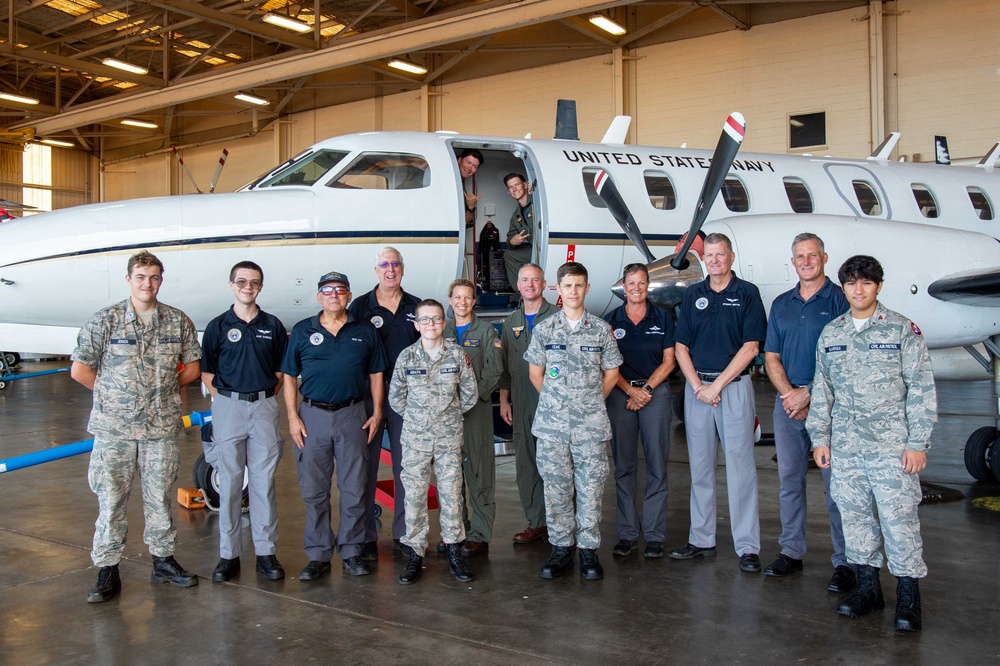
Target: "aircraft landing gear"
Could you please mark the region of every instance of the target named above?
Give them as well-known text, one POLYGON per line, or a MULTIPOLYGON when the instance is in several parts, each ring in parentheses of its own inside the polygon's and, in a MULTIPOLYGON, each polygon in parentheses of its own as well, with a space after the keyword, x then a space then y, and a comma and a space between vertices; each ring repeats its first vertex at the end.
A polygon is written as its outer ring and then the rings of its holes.
POLYGON ((967 345, 966 350, 988 370, 993 374, 993 392, 998 411, 994 414, 995 425, 979 428, 971 434, 967 441, 964 454, 964 459, 967 470, 978 481, 993 483, 1000 483, 1000 428, 1000 377, 1000 336, 994 336, 983 342, 989 354, 989 360, 985 359, 975 348, 967 345))
POLYGON ((8 367, 13 367, 18 365, 21 361, 21 357, 19 353, 15 352, 3 352, 3 357, 5 362, 8 367))

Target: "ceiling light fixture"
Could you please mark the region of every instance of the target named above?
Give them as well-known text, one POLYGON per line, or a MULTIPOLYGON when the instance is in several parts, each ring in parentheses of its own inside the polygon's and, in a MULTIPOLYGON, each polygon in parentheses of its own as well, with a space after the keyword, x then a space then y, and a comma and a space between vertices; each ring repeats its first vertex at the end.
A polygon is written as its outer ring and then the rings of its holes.
POLYGON ((627 31, 624 27, 601 14, 598 13, 593 15, 589 18, 589 22, 601 29, 613 35, 618 36, 625 34, 627 31))
POLYGON ((72 148, 76 146, 75 143, 54 139, 42 139, 38 142, 51 146, 72 148))
POLYGON ((270 24, 300 33, 310 32, 313 27, 308 24, 284 15, 273 13, 269 13, 263 16, 263 21, 270 24))
POLYGON ((103 59, 102 62, 104 65, 116 68, 125 71, 139 75, 144 75, 148 73, 148 69, 117 59, 108 57, 103 59))
POLYGON ((399 70, 414 74, 421 75, 425 74, 428 72, 427 68, 421 66, 408 61, 403 60, 396 58, 389 61, 388 66, 399 70))
POLYGON ((248 103, 262 106, 270 104, 269 100, 257 96, 252 94, 241 91, 234 95, 234 98, 248 103))
POLYGON ((158 125, 154 123, 146 121, 135 119, 128 119, 128 118, 120 121, 122 125, 150 129, 154 129, 158 127, 158 125))
POLYGON ((4 92, 0 92, 0 98, 8 101, 21 103, 24 104, 35 105, 39 104, 39 100, 35 98, 4 92))

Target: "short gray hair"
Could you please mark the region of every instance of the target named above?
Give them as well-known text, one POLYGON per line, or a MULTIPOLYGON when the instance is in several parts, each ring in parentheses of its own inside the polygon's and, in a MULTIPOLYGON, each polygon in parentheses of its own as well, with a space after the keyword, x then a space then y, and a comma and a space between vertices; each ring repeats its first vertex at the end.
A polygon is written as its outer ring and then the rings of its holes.
POLYGON ((812 240, 818 243, 821 253, 825 253, 825 245, 822 239, 814 233, 808 232, 804 232, 797 235, 793 240, 791 247, 793 257, 795 252, 794 248, 797 244, 812 240))
POLYGON ((727 247, 730 253, 734 252, 730 238, 724 234, 716 232, 707 235, 704 240, 704 245, 724 243, 727 247))
POLYGON ((395 248, 391 246, 386 246, 377 251, 375 263, 377 267, 384 255, 390 253, 394 253, 399 259, 400 264, 404 264, 403 258, 400 252, 395 248))

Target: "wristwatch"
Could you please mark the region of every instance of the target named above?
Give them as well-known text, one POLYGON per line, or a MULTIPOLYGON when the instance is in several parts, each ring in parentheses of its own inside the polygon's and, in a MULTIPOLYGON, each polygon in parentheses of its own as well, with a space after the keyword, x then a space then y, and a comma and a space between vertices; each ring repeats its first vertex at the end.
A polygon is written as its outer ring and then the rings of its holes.
POLYGON ((642 388, 647 394, 652 395, 654 389, 648 383, 644 385, 643 384, 642 388))

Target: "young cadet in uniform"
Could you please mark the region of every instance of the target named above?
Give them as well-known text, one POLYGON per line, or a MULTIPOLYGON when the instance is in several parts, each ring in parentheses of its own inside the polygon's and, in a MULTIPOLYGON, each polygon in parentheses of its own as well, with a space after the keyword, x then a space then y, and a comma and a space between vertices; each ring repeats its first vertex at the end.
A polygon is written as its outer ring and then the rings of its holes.
POLYGON ((504 253, 504 259, 508 280, 512 289, 517 290, 517 284, 520 268, 531 261, 534 231, 534 221, 531 198, 527 181, 523 175, 516 173, 511 173, 504 177, 504 183, 510 196, 517 202, 518 206, 513 212, 510 219, 506 239, 507 248, 504 253))
POLYGON ((730 238, 714 232, 706 237, 703 254, 708 276, 704 281, 688 288, 683 296, 675 332, 675 351, 678 364, 686 379, 684 409, 691 475, 689 540, 686 546, 670 551, 670 557, 683 560, 715 555, 716 527, 716 447, 720 440, 725 454, 728 495, 734 544, 743 571, 760 572, 760 536, 756 471, 753 449, 755 409, 749 367, 766 337, 765 313, 758 289, 752 284, 737 278, 731 270, 735 259, 730 238))
POLYGON ((330 561, 335 548, 342 559, 344 572, 358 577, 370 573, 361 556, 365 535, 364 519, 369 447, 378 430, 381 419, 383 376, 387 363, 377 332, 367 321, 357 319, 346 310, 351 299, 350 284, 346 275, 331 271, 319 278, 317 300, 323 308, 319 315, 300 321, 294 326, 281 368, 291 436, 297 447, 296 455, 300 492, 306 506, 305 549, 309 562, 299 575, 301 580, 316 580, 330 571, 330 561), (331 527, 331 481, 336 465, 340 520, 336 538, 331 527), (374 412, 368 418, 363 401, 369 386, 374 400, 374 412), (301 405, 296 405, 299 389, 303 397, 301 405), (297 384, 299 374, 302 380, 300 390, 297 384))
POLYGON ((463 520, 466 531, 466 540, 461 549, 462 557, 471 557, 485 553, 491 540, 496 509, 495 500, 495 453, 493 431, 492 394, 497 385, 502 368, 498 338, 494 326, 478 318, 473 312, 475 301, 475 284, 468 280, 460 279, 451 283, 449 290, 449 302, 454 312, 454 319, 447 320, 443 335, 444 339, 456 341, 469 358, 477 381, 478 399, 474 407, 465 413, 462 453, 464 477, 470 511, 463 505, 463 520))
MULTIPOLYGON (((415 305, 421 300, 404 291, 401 286, 404 270, 403 258, 396 248, 384 247, 376 254, 375 271, 378 282, 376 287, 350 304, 349 313, 357 319, 370 322, 377 330, 387 361, 383 376, 384 384, 380 391, 383 401, 379 410, 385 421, 379 423, 379 428, 370 442, 365 496, 364 537, 363 560, 378 561, 377 543, 378 535, 375 513, 375 496, 384 429, 388 430, 394 482, 395 509, 392 524, 392 537, 396 546, 405 531, 403 508, 405 504, 405 492, 400 479, 401 449, 399 444, 403 418, 391 408, 386 399, 388 386, 397 357, 404 348, 414 343, 420 336, 413 327, 415 305)), ((374 413, 373 403, 374 387, 366 395, 366 412, 370 418, 374 413)))
POLYGON ((921 631, 921 610, 918 579, 926 576, 918 514, 921 492, 917 473, 926 467, 926 453, 937 414, 936 392, 926 344, 917 325, 881 304, 877 298, 883 284, 883 270, 876 258, 860 255, 849 258, 837 273, 850 305, 850 312, 828 323, 818 340, 812 405, 806 423, 816 464, 832 471, 831 489, 841 513, 848 560, 858 568, 858 588, 837 607, 840 614, 854 618, 885 606, 878 573, 886 558, 891 572, 898 578, 895 629, 907 631, 921 631))
POLYGON ((164 266, 156 256, 143 250, 128 260, 126 280, 130 288, 130 297, 94 314, 81 329, 72 357, 71 378, 93 391, 93 405, 88 430, 95 435, 88 473, 90 486, 100 500, 91 555, 94 565, 100 568, 96 584, 89 591, 87 602, 107 602, 120 591, 119 563, 124 550, 127 531, 127 507, 136 471, 140 479, 146 524, 143 536, 153 558, 151 582, 168 582, 181 588, 197 585, 198 576, 183 569, 173 557, 177 538, 170 512, 170 495, 179 470, 178 434, 182 426, 180 388, 198 378, 201 353, 193 323, 182 311, 157 301, 164 266), (178 363, 185 367, 178 374, 178 363))
POLYGON ((501 343, 503 370, 499 385, 500 413, 505 422, 512 426, 515 449, 515 468, 520 500, 528 522, 527 528, 513 536, 514 544, 524 544, 547 538, 543 486, 536 460, 536 440, 531 431, 538 404, 538 391, 531 382, 524 354, 529 345, 534 327, 558 311, 556 307, 544 299, 545 281, 542 269, 537 264, 529 263, 519 269, 517 286, 522 298, 521 306, 505 319, 502 326, 501 343))
POLYGON ((231 269, 229 284, 234 296, 234 306, 208 323, 203 336, 202 381, 212 395, 213 444, 206 447, 206 459, 219 474, 219 514, 220 560, 212 576, 214 582, 228 581, 240 573, 242 484, 245 466, 248 470, 250 503, 249 515, 257 559, 256 570, 270 580, 284 579, 285 571, 275 556, 278 518, 274 477, 282 452, 279 405, 276 395, 282 384, 281 362, 287 346, 287 331, 278 318, 260 309, 256 302, 263 285, 263 270, 252 261, 241 261, 231 269))
POLYGON ((587 580, 603 579, 603 569, 596 554, 600 543, 600 522, 603 487, 609 471, 606 449, 612 433, 604 401, 616 384, 622 359, 608 324, 585 310, 584 299, 590 287, 586 268, 578 262, 566 262, 557 271, 558 291, 563 303, 563 310, 537 325, 524 358, 528 362, 531 381, 539 393, 538 409, 532 432, 537 438, 537 462, 543 481, 549 540, 554 550, 540 572, 541 578, 551 579, 562 575, 572 564, 574 543, 579 547, 580 573, 587 580))
MULTIPOLYGON (((827 257, 822 239, 811 233, 801 233, 793 239, 791 261, 800 280, 796 287, 778 296, 771 305, 765 345, 765 362, 768 378, 777 390, 773 418, 779 478, 779 502, 782 530, 779 540, 781 550, 777 559, 764 570, 766 576, 783 577, 801 570, 806 547, 807 506, 806 497, 806 475, 811 454, 811 443, 804 424, 809 411, 815 365, 816 342, 825 325, 850 308, 841 289, 824 274, 827 257)), ((846 558, 840 513, 830 491, 830 471, 822 470, 826 493, 835 570, 827 589, 834 592, 849 592, 854 588, 856 577, 846 558)))
POLYGON ((420 577, 429 528, 426 501, 432 465, 436 476, 441 536, 447 547, 450 570, 460 582, 474 579, 461 556, 461 543, 465 537, 462 501, 462 465, 463 413, 473 408, 478 400, 477 384, 471 361, 459 345, 443 339, 445 318, 442 305, 435 300, 423 300, 416 307, 416 327, 420 334, 420 340, 404 350, 398 358, 390 386, 389 403, 403 418, 403 463, 401 477, 406 487, 406 532, 401 542, 409 548, 408 559, 399 580, 401 584, 412 584, 420 577))

